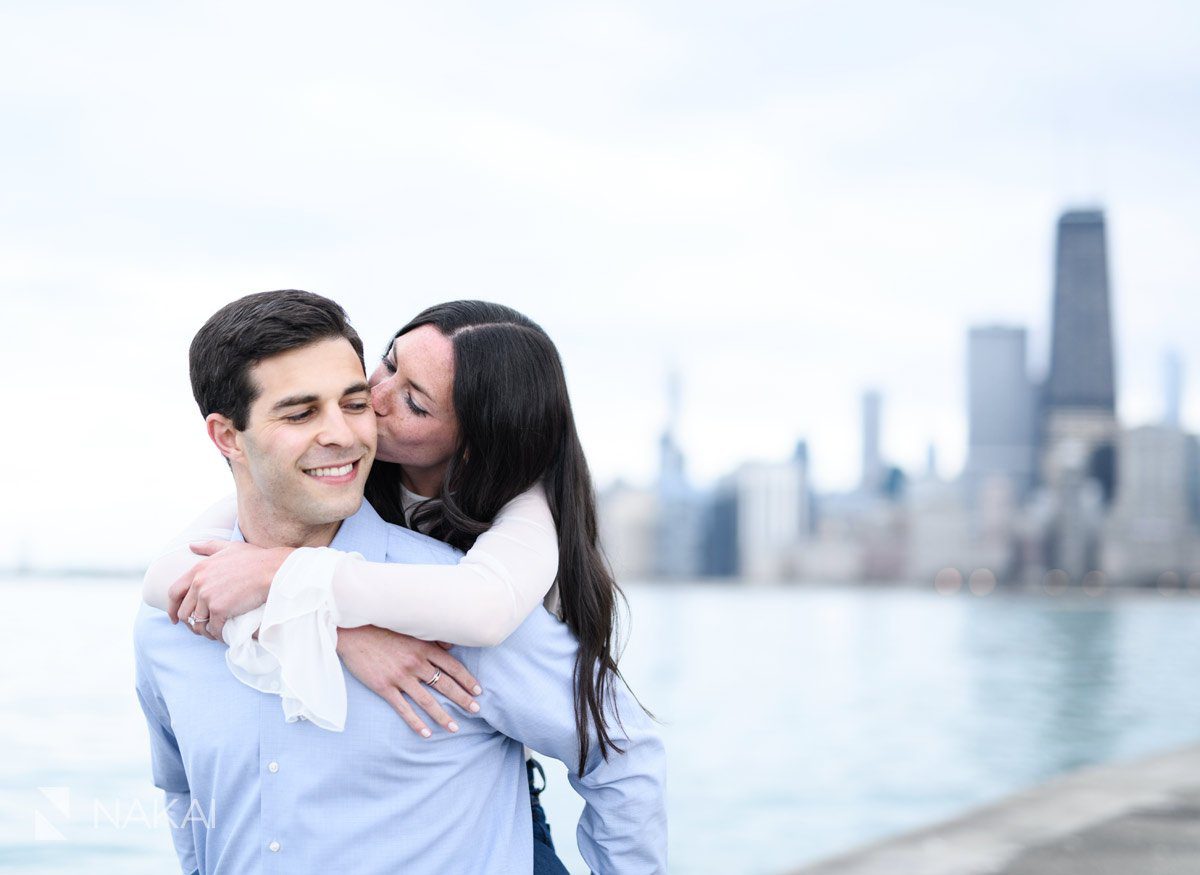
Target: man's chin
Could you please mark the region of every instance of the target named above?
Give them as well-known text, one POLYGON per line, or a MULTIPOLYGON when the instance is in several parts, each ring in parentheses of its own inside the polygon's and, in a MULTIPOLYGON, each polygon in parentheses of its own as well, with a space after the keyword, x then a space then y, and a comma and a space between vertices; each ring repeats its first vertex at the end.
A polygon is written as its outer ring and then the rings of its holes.
POLYGON ((339 522, 355 514, 361 506, 363 499, 363 491, 359 488, 342 495, 332 496, 328 494, 313 498, 304 505, 303 515, 308 523, 314 525, 322 525, 339 522))
POLYGON ((344 501, 330 507, 329 512, 332 518, 330 522, 340 521, 354 515, 359 509, 364 499, 365 498, 360 490, 355 496, 349 497, 344 501))

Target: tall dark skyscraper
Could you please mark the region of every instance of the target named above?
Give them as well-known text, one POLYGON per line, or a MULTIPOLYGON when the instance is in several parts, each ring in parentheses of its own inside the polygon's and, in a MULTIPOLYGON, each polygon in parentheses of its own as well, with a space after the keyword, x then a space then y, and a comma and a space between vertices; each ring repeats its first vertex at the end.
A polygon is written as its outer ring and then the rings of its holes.
POLYGON ((1048 564, 1078 578, 1099 566, 1101 507, 1112 503, 1116 492, 1118 424, 1116 418, 1115 372, 1105 218, 1101 210, 1076 210, 1064 212, 1058 221, 1055 256, 1050 368, 1040 396, 1040 482, 1053 495, 1054 518, 1047 533, 1046 556, 1048 564))
POLYGON ((1104 502, 1112 501, 1116 484, 1116 417, 1115 376, 1105 220, 1101 210, 1077 210, 1065 212, 1059 219, 1057 230, 1050 370, 1041 392, 1041 482, 1052 487, 1061 483, 1064 475, 1071 479, 1093 479, 1101 485, 1104 502))
POLYGON ((1045 389, 1045 403, 1048 409, 1081 408, 1115 412, 1114 363, 1107 257, 1105 218, 1102 210, 1067 211, 1059 219, 1057 230, 1052 340, 1050 370, 1045 389))

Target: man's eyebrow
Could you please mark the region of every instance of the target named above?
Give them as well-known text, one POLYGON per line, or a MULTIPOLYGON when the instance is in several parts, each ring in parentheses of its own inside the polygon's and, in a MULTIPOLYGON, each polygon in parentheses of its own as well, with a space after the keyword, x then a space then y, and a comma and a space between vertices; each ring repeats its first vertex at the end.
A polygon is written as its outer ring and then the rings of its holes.
MULTIPOLYGON (((312 404, 319 400, 319 396, 315 394, 288 396, 274 404, 271 410, 275 411, 297 406, 312 404)), ((363 380, 347 387, 342 394, 342 398, 348 395, 371 391, 369 384, 363 380)))
POLYGON ((311 404, 318 400, 318 396, 313 394, 303 395, 290 396, 280 400, 271 408, 274 411, 296 406, 311 404))

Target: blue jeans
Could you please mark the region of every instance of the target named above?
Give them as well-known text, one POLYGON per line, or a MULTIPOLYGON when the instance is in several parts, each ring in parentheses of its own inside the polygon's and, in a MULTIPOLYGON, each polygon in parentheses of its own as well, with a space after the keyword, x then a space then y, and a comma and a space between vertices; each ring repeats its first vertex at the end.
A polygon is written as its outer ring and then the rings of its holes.
POLYGON ((528 759, 527 766, 533 825, 534 875, 568 875, 567 870, 555 853, 550 828, 543 808, 540 803, 540 793, 545 787, 545 776, 541 765, 536 760, 528 759), (541 777, 541 787, 536 786, 534 778, 535 772, 541 777))

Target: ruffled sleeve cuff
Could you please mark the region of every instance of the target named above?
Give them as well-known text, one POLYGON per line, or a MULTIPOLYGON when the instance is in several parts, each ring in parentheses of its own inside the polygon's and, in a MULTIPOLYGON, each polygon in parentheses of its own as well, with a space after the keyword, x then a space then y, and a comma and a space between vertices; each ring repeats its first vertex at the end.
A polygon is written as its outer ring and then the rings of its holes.
POLYGON ((290 723, 303 718, 326 730, 343 731, 347 708, 345 681, 337 650, 338 613, 332 590, 334 573, 339 562, 348 556, 361 557, 324 547, 297 549, 287 558, 274 577, 266 603, 260 608, 227 621, 222 633, 228 648, 225 661, 237 680, 255 689, 280 696, 285 719, 290 723))

